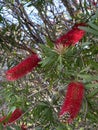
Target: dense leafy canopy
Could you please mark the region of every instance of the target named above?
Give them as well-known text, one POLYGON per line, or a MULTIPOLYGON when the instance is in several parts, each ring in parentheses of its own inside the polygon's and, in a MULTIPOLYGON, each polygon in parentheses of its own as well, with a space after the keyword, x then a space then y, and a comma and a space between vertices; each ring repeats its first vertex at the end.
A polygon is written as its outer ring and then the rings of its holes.
MULTIPOLYGON (((11 114, 14 110, 18 108, 23 111, 23 115, 13 124, 13 123, 6 126, 6 130, 12 130, 12 128, 18 130, 23 129, 22 127, 26 126, 28 130, 30 129, 41 130, 80 130, 91 129, 96 130, 98 127, 98 8, 98 3, 94 0, 0 0, 0 107, 0 116, 1 118, 6 115, 10 118, 11 114), (79 113, 72 123, 73 124, 62 123, 58 116, 64 99, 68 84, 73 81, 77 81, 83 83, 85 87, 85 93, 83 99, 82 105, 79 113), (32 71, 23 77, 15 81, 8 81, 6 78, 6 71, 15 66, 28 57, 32 55, 32 51, 36 53, 40 57, 41 61, 37 67, 32 71), (62 36, 66 35, 68 31, 73 29, 75 24, 79 23, 85 23, 87 26, 79 26, 79 29, 86 32, 84 36, 76 42, 74 46, 69 46, 65 47, 61 45, 57 47, 56 45, 56 40, 62 36)), ((1 130, 5 127, 4 124, 0 123, 0 128, 1 130)))

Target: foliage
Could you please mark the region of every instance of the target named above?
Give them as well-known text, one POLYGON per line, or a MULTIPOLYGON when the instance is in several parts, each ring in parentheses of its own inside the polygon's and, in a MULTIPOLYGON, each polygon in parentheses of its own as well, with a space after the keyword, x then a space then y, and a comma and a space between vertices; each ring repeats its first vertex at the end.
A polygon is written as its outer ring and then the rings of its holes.
MULTIPOLYGON (((22 117, 18 120, 16 124, 12 124, 6 127, 7 130, 15 129, 19 130, 22 123, 26 124, 28 129, 43 130, 80 130, 91 129, 96 130, 98 122, 98 58, 98 19, 98 10, 97 8, 98 4, 94 4, 92 1, 86 0, 82 1, 82 0, 77 1, 73 0, 68 1, 60 0, 61 1, 49 0, 10 0, 4 0, 0 2, 0 55, 1 53, 0 60, 0 107, 0 115, 1 117, 7 114, 14 109, 18 108, 22 109, 24 113, 22 117), (73 122, 72 124, 68 124, 60 122, 58 115, 63 102, 67 87, 70 82, 75 80, 83 83, 85 87, 85 94, 82 106, 77 118, 73 122), (10 82, 5 77, 5 71, 21 62, 21 60, 26 58, 28 55, 32 54, 32 50, 37 53, 42 60, 37 68, 22 78, 16 81, 10 82), (86 34, 81 41, 80 41, 74 46, 67 47, 63 49, 62 53, 59 53, 55 47, 55 43, 56 39, 64 34, 68 31, 73 27, 75 23, 80 23, 83 22, 87 24, 87 26, 78 28, 85 30, 86 34)), ((2 123, 0 129, 3 129, 2 123)))

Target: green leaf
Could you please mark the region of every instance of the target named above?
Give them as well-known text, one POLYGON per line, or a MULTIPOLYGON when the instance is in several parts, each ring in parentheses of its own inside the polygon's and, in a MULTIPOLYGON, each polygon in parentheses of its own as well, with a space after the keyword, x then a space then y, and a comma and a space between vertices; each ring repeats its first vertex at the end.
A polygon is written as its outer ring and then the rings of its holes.
POLYGON ((88 23, 93 29, 98 31, 98 25, 94 24, 91 22, 88 23))
POLYGON ((54 119, 53 112, 52 108, 48 102, 39 102, 35 107, 33 110, 33 114, 36 120, 38 120, 42 123, 45 124, 50 122, 53 123, 54 121, 53 122, 54 119))
MULTIPOLYGON (((68 129, 64 124, 60 124, 56 129, 57 130, 68 130, 68 129)), ((70 130, 71 130, 71 129, 70 128, 70 130)))
POLYGON ((96 62, 92 62, 92 65, 94 69, 98 71, 98 63, 96 62))
POLYGON ((86 46, 92 45, 91 44, 91 42, 83 42, 81 45, 82 49, 83 48, 86 46))
POLYGON ((90 69, 90 65, 80 71, 80 73, 86 72, 90 69))
POLYGON ((45 55, 45 56, 56 55, 58 54, 52 50, 49 46, 45 45, 38 45, 40 46, 42 50, 45 55))
POLYGON ((54 45, 50 40, 48 37, 46 37, 47 45, 51 48, 55 47, 54 46, 54 45))
POLYGON ((66 129, 65 129, 61 126, 59 126, 55 129, 58 130, 68 130, 66 129))
POLYGON ((81 29, 87 32, 91 33, 95 35, 98 35, 98 31, 95 30, 90 28, 91 27, 78 27, 81 29))
POLYGON ((52 66, 58 58, 56 55, 52 55, 49 57, 47 57, 39 63, 43 64, 42 65, 42 67, 48 66, 49 68, 50 64, 52 66))
POLYGON ((15 130, 20 130, 22 129, 18 126, 14 125, 15 130))
POLYGON ((9 114, 13 112, 16 108, 16 106, 15 106, 11 107, 11 108, 9 112, 9 114))
POLYGON ((96 11, 95 17, 98 18, 98 8, 96 11))
POLYGON ((91 112, 90 111, 87 115, 87 116, 91 121, 95 123, 96 121, 98 124, 98 116, 97 116, 91 112))
POLYGON ((34 129, 36 130, 42 130, 42 127, 39 127, 39 126, 34 129))
POLYGON ((93 98, 97 93, 98 95, 98 87, 97 89, 93 89, 95 90, 93 91, 89 94, 86 96, 89 98, 93 98))
POLYGON ((10 126, 7 126, 7 130, 12 130, 14 129, 10 128, 10 126))
POLYGON ((44 67, 48 64, 49 65, 48 63, 52 63, 52 59, 51 61, 52 57, 48 57, 50 58, 46 58, 41 62, 39 63, 42 63, 42 67, 44 67))
POLYGON ((98 79, 98 75, 95 76, 87 74, 79 74, 78 77, 79 77, 84 80, 82 81, 85 83, 93 81, 98 79))
POLYGON ((3 130, 3 126, 0 122, 0 130, 3 130))
POLYGON ((98 84, 87 84, 85 85, 86 89, 97 88, 98 88, 98 84))

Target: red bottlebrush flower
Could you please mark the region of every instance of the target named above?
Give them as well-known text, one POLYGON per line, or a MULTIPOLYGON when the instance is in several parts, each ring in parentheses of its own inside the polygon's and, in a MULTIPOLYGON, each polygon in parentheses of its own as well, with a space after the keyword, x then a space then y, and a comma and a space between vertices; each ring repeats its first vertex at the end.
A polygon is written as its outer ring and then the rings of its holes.
POLYGON ((21 117, 23 113, 22 110, 18 109, 15 109, 15 110, 11 115, 8 121, 8 123, 10 123, 14 122, 19 118, 21 117))
POLYGON ((96 0, 92 0, 91 2, 93 6, 96 6, 97 4, 98 3, 94 1, 96 0))
POLYGON ((95 7, 97 4, 97 2, 92 2, 92 3, 95 7))
POLYGON ((0 118, 0 123, 4 123, 6 119, 6 116, 4 116, 0 118))
POLYGON ((15 109, 13 113, 11 115, 9 119, 7 118, 9 117, 5 116, 1 118, 0 119, 0 123, 3 123, 6 127, 7 124, 14 123, 19 117, 20 119, 20 115, 21 116, 23 112, 19 109, 15 109))
POLYGON ((79 23, 81 24, 76 24, 72 29, 65 34, 60 37, 56 40, 56 44, 63 44, 64 48, 66 46, 74 45, 82 39, 85 34, 85 31, 78 28, 80 26, 86 26, 86 24, 84 23, 79 23))
POLYGON ((60 111, 59 116, 59 117, 62 122, 66 122, 71 123, 75 117, 76 117, 79 112, 82 102, 84 94, 84 85, 82 83, 78 82, 71 82, 68 86, 68 87, 65 99, 60 111), (64 118, 68 117, 67 118, 67 119, 64 118))
POLYGON ((23 123, 21 126, 21 130, 27 130, 27 126, 23 123))
POLYGON ((7 80, 12 81, 16 80, 22 77, 33 70, 38 64, 39 61, 40 63, 40 59, 37 54, 33 54, 27 58, 17 65, 6 72, 6 76, 7 80))

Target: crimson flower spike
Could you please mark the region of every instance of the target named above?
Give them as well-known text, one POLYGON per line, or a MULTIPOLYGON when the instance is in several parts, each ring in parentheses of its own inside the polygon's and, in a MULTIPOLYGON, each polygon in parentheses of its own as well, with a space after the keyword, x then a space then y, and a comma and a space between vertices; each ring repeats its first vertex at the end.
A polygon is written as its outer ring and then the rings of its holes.
POLYGON ((6 127, 7 124, 14 123, 17 119, 21 117, 23 113, 22 110, 18 109, 15 109, 13 113, 11 115, 9 119, 6 119, 9 117, 5 116, 1 118, 0 119, 0 123, 3 123, 6 127))
POLYGON ((95 6, 98 4, 98 2, 95 2, 95 0, 91 0, 92 5, 95 6))
POLYGON ((86 26, 86 24, 84 23, 78 23, 80 24, 75 24, 73 28, 65 34, 61 36, 56 40, 55 45, 62 44, 63 44, 64 47, 68 46, 67 47, 71 45, 74 45, 82 39, 85 34, 85 31, 78 28, 80 26, 86 26))
POLYGON ((18 109, 15 109, 13 113, 11 115, 8 121, 8 123, 10 123, 14 122, 19 118, 21 117, 23 113, 22 110, 18 109))
POLYGON ((28 73, 32 71, 38 64, 40 61, 40 59, 36 53, 33 53, 32 55, 27 58, 17 65, 10 69, 6 72, 6 76, 7 80, 12 81, 16 80, 24 76, 28 73))
POLYGON ((64 101, 64 102, 62 106, 60 111, 59 116, 60 121, 66 123, 70 123, 72 122, 75 117, 76 119, 76 117, 78 114, 80 110, 84 94, 84 85, 82 83, 78 82, 71 82, 68 86, 66 95, 64 101))

